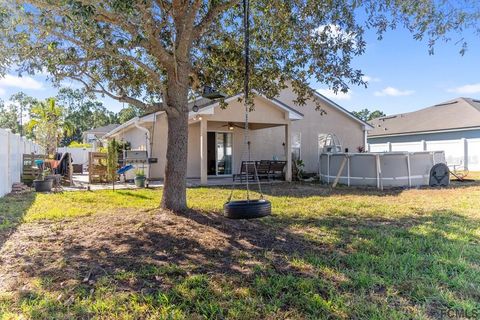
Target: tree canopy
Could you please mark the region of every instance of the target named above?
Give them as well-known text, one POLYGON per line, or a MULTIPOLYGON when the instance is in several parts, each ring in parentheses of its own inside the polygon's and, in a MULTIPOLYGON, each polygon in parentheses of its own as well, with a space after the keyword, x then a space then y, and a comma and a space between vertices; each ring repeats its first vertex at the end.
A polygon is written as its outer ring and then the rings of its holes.
POLYGON ((132 105, 128 105, 120 110, 118 113, 118 122, 121 124, 133 118, 138 116, 142 116, 145 112, 145 110, 141 108, 132 105))
MULTIPOLYGON (((63 107, 58 110, 61 113, 60 118, 69 124, 69 130, 63 131, 60 138, 59 146, 66 146, 75 141, 82 142, 82 134, 84 131, 110 124, 116 124, 122 119, 139 115, 138 108, 127 106, 117 113, 110 111, 94 96, 86 94, 84 90, 60 87, 57 96, 49 98, 54 100, 63 107)), ((12 130, 13 133, 18 133, 26 136, 32 139, 36 139, 36 132, 33 130, 26 130, 27 120, 38 117, 38 106, 40 102, 35 98, 28 95, 23 92, 18 92, 10 97, 7 104, 0 100, 0 128, 6 128, 12 130)))
POLYGON ((68 122, 73 124, 74 128, 71 135, 64 137, 62 144, 67 145, 74 141, 82 141, 82 132, 98 127, 104 126, 109 124, 113 124, 118 122, 117 114, 107 109, 100 100, 99 102, 95 97, 87 95, 83 90, 68 88, 61 88, 58 93, 56 99, 60 104, 64 106, 65 113, 65 117, 68 122))
POLYGON ((0 128, 9 129, 14 133, 24 135, 32 139, 31 133, 25 131, 25 120, 27 115, 29 115, 31 109, 38 101, 34 98, 29 96, 22 92, 18 92, 10 97, 9 101, 6 103, 2 100, 0 100, 0 128))
MULTIPOLYGON (((2 50, 10 63, 16 63, 21 71, 32 73, 46 69, 55 81, 71 78, 82 82, 90 91, 100 93, 145 108, 152 104, 161 110, 169 106, 160 103, 165 95, 169 77, 177 77, 182 66, 189 75, 189 89, 199 91, 204 84, 212 85, 230 94, 242 91, 243 63, 243 40, 240 0, 190 1, 147 0, 141 1, 119 0, 96 1, 92 0, 64 0, 55 2, 43 0, 6 0, 3 6, 1 19, 4 26, 2 50)), ((337 90, 347 91, 350 85, 364 84, 361 71, 350 67, 352 57, 363 53, 365 49, 364 33, 366 28, 375 28, 380 38, 386 30, 401 25, 410 30, 417 39, 427 38, 431 51, 438 40, 456 40, 461 46, 460 51, 464 52, 467 45, 463 38, 451 31, 473 28, 478 32, 479 4, 471 1, 422 0, 416 1, 340 1, 330 2, 308 1, 274 1, 258 0, 251 3, 252 19, 251 37, 252 89, 274 96, 287 80, 292 80, 303 98, 306 85, 312 78, 337 90)))
POLYGON ((56 104, 54 99, 51 98, 44 101, 39 101, 34 105, 30 111, 30 119, 26 126, 28 132, 32 133, 39 144, 44 147, 48 155, 53 155, 56 151, 59 142, 62 137, 69 134, 72 130, 72 125, 65 119, 63 107, 56 104))
POLYGON ((19 116, 20 112, 18 107, 15 105, 6 106, 3 100, 0 100, 0 128, 10 129, 14 133, 19 133, 22 131, 22 127, 20 124, 19 116))
POLYGON ((356 116, 358 118, 364 121, 370 121, 374 119, 386 116, 386 115, 383 111, 377 110, 370 111, 369 109, 365 108, 359 111, 353 111, 352 114, 356 116))

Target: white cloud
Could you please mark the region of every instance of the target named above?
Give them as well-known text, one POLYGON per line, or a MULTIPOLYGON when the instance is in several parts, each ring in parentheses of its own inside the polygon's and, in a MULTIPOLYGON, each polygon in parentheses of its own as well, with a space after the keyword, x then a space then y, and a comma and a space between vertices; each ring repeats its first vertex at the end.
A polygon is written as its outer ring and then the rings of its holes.
POLYGON ((480 83, 475 83, 477 84, 471 84, 458 87, 449 89, 446 91, 460 94, 476 94, 480 93, 480 83))
POLYGON ((80 82, 72 79, 67 78, 61 81, 60 81, 59 85, 62 87, 67 87, 73 89, 79 89, 84 87, 80 82))
POLYGON ((6 90, 2 88, 0 88, 0 96, 4 96, 6 94, 6 90))
POLYGON ((41 76, 49 76, 50 74, 47 69, 46 67, 42 67, 42 70, 41 71, 37 71, 37 73, 35 73, 36 75, 41 76))
POLYGON ((351 42, 353 47, 357 45, 355 33, 351 32, 347 32, 343 30, 340 26, 334 24, 322 25, 315 29, 313 31, 312 35, 318 35, 318 41, 322 43, 333 41, 339 43, 351 42))
POLYGON ((393 97, 402 96, 407 96, 411 95, 416 91, 410 90, 402 90, 392 87, 387 87, 379 91, 377 91, 373 94, 376 96, 395 96, 393 97))
POLYGON ((4 88, 5 87, 13 87, 23 89, 35 89, 35 90, 43 88, 43 84, 40 82, 31 77, 27 76, 21 77, 8 74, 3 78, 0 78, 0 87, 4 88))
POLYGON ((375 82, 379 82, 381 81, 380 78, 368 76, 369 75, 364 75, 362 78, 363 81, 366 82, 371 82, 369 83, 375 82))
POLYGON ((350 89, 350 91, 346 93, 339 91, 336 94, 333 90, 329 89, 317 89, 317 92, 326 97, 330 99, 345 100, 350 100, 352 96, 352 92, 350 89))

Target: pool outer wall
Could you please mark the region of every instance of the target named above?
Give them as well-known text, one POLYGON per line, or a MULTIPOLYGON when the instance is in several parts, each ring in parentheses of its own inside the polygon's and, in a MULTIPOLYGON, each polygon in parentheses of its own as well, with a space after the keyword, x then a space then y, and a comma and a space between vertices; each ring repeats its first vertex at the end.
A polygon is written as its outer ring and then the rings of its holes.
POLYGON ((369 186, 381 189, 385 187, 415 187, 429 185, 429 178, 430 170, 436 163, 445 163, 445 155, 443 151, 427 151, 423 152, 396 152, 374 153, 323 153, 319 155, 319 176, 321 181, 330 184, 334 183, 338 175, 343 162, 345 162, 338 178, 338 183, 350 186, 369 186))

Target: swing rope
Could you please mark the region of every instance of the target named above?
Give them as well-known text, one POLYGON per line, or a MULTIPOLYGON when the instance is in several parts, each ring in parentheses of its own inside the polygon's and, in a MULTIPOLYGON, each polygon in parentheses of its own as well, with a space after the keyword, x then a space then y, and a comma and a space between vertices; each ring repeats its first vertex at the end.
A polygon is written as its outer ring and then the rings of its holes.
MULTIPOLYGON (((244 54, 245 64, 244 87, 244 101, 245 113, 244 136, 244 144, 241 159, 243 159, 245 154, 245 145, 247 148, 248 156, 248 160, 245 165, 246 177, 246 185, 247 201, 250 201, 249 170, 249 165, 253 165, 255 176, 257 182, 260 195, 260 199, 264 200, 264 196, 261 187, 260 181, 257 170, 256 164, 251 162, 251 151, 249 137, 249 107, 248 103, 249 95, 249 78, 250 60, 249 37, 250 21, 249 17, 249 13, 250 9, 249 0, 243 0, 244 18, 245 49, 244 54)), ((232 185, 231 191, 227 202, 231 201, 236 183, 234 182, 232 185)))

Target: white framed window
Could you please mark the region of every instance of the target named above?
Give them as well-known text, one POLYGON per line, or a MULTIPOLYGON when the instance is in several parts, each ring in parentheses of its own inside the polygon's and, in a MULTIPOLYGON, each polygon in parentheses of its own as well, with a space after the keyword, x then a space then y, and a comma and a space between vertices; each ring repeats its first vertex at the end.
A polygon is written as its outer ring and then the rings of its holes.
POLYGON ((292 140, 291 147, 292 159, 293 161, 300 160, 301 158, 301 133, 299 132, 292 132, 292 140))

